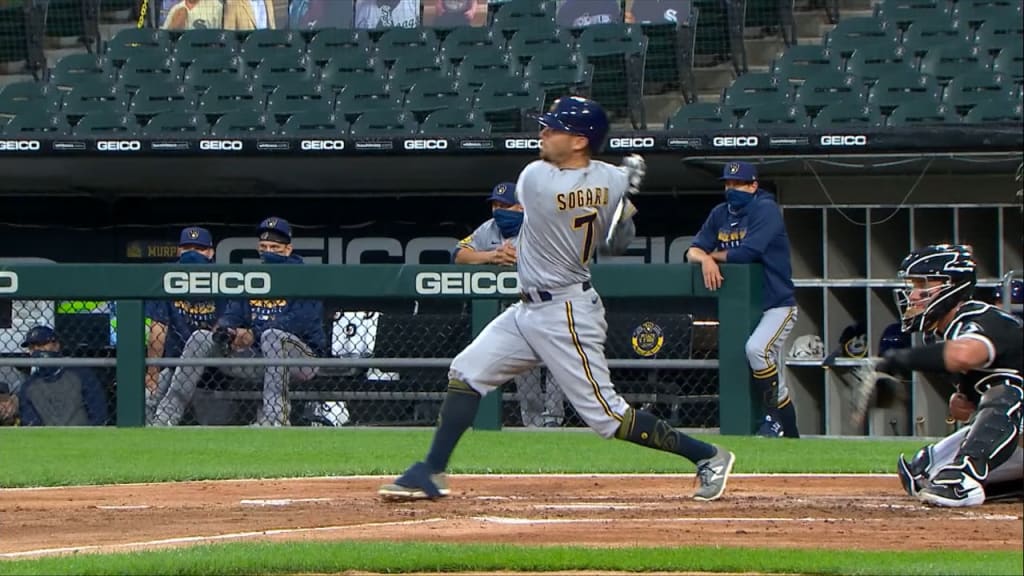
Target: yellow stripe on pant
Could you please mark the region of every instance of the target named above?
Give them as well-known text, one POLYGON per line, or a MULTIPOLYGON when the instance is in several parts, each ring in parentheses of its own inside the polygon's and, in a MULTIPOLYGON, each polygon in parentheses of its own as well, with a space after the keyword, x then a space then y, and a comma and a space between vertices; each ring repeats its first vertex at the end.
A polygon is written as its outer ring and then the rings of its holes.
POLYGON ((618 421, 622 422, 622 417, 612 411, 608 403, 602 396, 599 385, 594 378, 590 366, 587 356, 580 343, 579 338, 576 332, 571 301, 566 301, 565 304, 568 329, 574 345, 581 360, 586 378, 591 385, 600 404, 607 415, 612 418, 618 421))

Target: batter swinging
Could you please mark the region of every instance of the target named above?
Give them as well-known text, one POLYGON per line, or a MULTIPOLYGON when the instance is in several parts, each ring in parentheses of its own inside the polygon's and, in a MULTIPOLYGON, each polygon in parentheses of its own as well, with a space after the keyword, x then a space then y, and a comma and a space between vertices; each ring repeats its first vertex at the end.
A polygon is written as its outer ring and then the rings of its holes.
POLYGON ((608 131, 608 119, 599 104, 578 96, 559 99, 550 112, 541 116, 541 159, 524 168, 516 187, 525 215, 519 239, 518 274, 522 293, 519 301, 496 318, 454 359, 449 372, 450 382, 431 448, 424 461, 412 465, 400 478, 380 488, 379 495, 391 500, 435 499, 449 494, 445 472, 456 444, 474 420, 481 398, 517 375, 544 363, 582 419, 603 438, 615 438, 680 455, 696 464, 700 486, 693 498, 712 501, 723 494, 735 459, 733 453, 683 434, 650 413, 631 408, 613 387, 604 353, 607 326, 602 299, 591 286, 589 266, 596 249, 612 253, 622 252, 636 234, 632 218, 637 211, 626 195, 637 190, 644 173, 642 158, 630 157, 621 168, 591 158, 591 153, 600 151, 608 131), (624 205, 619 218, 615 219, 620 200, 624 205))

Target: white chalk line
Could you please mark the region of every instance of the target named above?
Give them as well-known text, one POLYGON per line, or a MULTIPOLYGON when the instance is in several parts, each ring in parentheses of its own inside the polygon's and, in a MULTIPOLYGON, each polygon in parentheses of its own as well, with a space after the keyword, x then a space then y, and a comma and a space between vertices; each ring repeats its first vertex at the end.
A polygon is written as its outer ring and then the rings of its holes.
POLYGON ((102 510, 112 510, 116 511, 127 510, 139 510, 148 509, 151 507, 148 505, 96 505, 95 508, 102 510))
POLYGON ((317 502, 328 502, 334 500, 333 498, 297 498, 295 499, 244 499, 239 501, 239 505, 260 506, 287 506, 294 504, 317 502))
MULTIPOLYGON (((527 518, 488 516, 478 516, 471 519, 482 522, 506 525, 580 524, 606 524, 637 523, 651 524, 658 523, 699 523, 703 524, 726 523, 831 523, 844 522, 848 523, 891 522, 891 518, 816 517, 692 517, 670 518, 638 518, 632 519, 610 518, 550 519, 540 518, 535 519, 527 518)), ((1019 521, 1020 517, 1009 515, 978 515, 974 516, 948 517, 942 520, 974 521, 979 520, 994 521, 1019 521)))

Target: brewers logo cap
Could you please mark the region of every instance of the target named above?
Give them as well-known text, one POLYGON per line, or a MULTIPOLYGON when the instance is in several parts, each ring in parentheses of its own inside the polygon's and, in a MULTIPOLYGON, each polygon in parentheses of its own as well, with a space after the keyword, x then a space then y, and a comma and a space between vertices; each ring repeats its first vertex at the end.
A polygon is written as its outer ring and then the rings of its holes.
POLYGON ((516 185, 512 182, 503 182, 494 187, 491 194, 487 199, 488 202, 493 201, 498 201, 509 205, 513 205, 517 203, 516 194, 516 185))
POLYGON ((724 181, 735 181, 752 182, 757 180, 757 172, 755 167, 749 163, 737 161, 733 161, 725 164, 723 168, 723 175, 718 179, 724 181))
POLYGON ((259 224, 258 231, 258 236, 260 240, 264 240, 286 244, 290 244, 292 240, 292 230, 290 225, 285 219, 277 217, 268 217, 259 224))
POLYGON ((200 246, 206 248, 213 248, 212 234, 205 228, 195 226, 184 228, 181 232, 178 246, 200 246))

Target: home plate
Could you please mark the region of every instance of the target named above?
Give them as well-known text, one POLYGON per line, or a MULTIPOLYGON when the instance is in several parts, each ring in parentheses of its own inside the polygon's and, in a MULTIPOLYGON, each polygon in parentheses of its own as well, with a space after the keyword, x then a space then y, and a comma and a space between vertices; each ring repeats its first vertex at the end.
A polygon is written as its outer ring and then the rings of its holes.
POLYGON ((302 498, 300 499, 246 499, 240 500, 240 505, 261 506, 287 506, 292 504, 312 502, 323 502, 330 501, 332 498, 302 498))
POLYGON ((96 508, 102 510, 135 510, 148 509, 151 507, 148 505, 97 505, 96 508))

